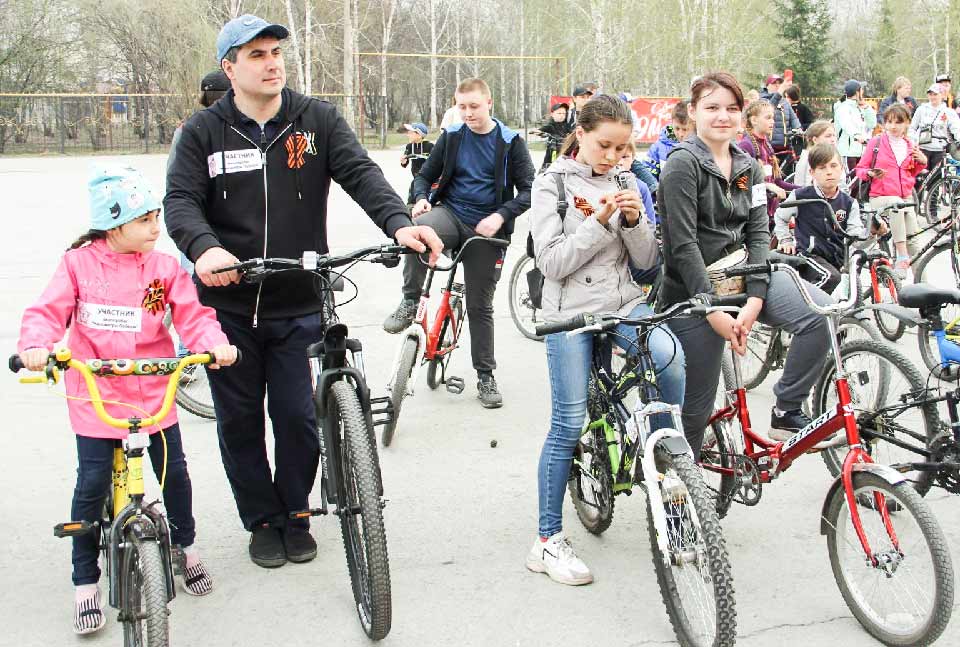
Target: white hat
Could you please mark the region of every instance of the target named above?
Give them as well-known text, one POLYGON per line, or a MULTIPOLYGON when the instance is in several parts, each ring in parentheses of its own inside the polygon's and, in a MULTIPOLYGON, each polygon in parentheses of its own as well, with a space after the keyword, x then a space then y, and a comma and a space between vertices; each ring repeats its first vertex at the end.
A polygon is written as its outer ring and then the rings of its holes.
POLYGON ((927 89, 927 93, 943 94, 942 86, 938 83, 934 83, 927 89))

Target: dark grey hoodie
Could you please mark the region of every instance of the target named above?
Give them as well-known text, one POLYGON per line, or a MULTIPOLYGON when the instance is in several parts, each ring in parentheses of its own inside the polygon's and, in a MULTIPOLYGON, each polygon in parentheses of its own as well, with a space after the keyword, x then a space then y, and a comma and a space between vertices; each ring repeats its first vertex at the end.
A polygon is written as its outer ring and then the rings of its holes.
MULTIPOLYGON (((711 151, 699 137, 692 136, 672 149, 662 170, 658 195, 662 232, 665 276, 659 299, 662 304, 671 304, 702 293, 713 293, 713 288, 706 273, 706 267, 741 247, 747 247, 749 263, 763 263, 768 257, 770 240, 763 169, 755 160, 731 143, 732 170, 730 183, 714 161, 711 151)), ((747 292, 750 296, 765 298, 768 281, 766 277, 748 277, 747 292)))

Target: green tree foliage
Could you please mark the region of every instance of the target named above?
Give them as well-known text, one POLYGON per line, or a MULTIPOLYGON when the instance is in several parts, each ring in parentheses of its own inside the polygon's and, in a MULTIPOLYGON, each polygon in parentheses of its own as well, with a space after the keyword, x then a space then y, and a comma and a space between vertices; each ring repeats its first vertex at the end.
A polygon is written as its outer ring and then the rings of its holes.
POLYGON ((814 95, 829 92, 835 75, 831 69, 831 45, 828 36, 832 24, 828 0, 775 0, 779 30, 779 52, 775 61, 778 69, 793 69, 796 83, 802 87, 806 95, 814 95))

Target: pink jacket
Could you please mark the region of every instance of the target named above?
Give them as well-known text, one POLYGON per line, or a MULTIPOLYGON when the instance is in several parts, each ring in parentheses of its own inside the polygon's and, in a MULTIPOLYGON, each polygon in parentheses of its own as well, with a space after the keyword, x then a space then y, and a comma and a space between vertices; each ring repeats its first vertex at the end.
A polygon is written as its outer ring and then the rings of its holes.
POLYGON ((899 197, 905 199, 910 199, 917 175, 927 166, 918 162, 911 157, 914 147, 914 143, 907 139, 907 155, 902 164, 898 165, 887 135, 885 133, 871 139, 865 147, 864 152, 856 168, 856 173, 861 182, 869 179, 868 172, 871 167, 883 169, 887 173, 882 177, 873 179, 870 188, 870 197, 899 197), (880 145, 877 155, 877 163, 873 164, 874 150, 877 146, 878 140, 880 145))
MULTIPOLYGON (((37 301, 24 312, 17 352, 38 347, 51 348, 64 337, 67 327, 71 326, 68 344, 75 359, 97 359, 176 357, 173 340, 163 324, 165 305, 171 305, 173 323, 187 347, 201 352, 228 342, 216 318, 214 309, 200 305, 192 280, 173 257, 160 252, 121 254, 111 251, 104 240, 66 253, 49 284, 37 301), (125 307, 106 310, 103 306, 125 307)), ((169 376, 95 378, 103 399, 127 403, 153 414, 160 409, 169 376)), ((100 421, 89 402, 67 400, 71 424, 77 435, 102 438, 124 438, 127 430, 112 428, 100 421)), ((70 369, 65 376, 66 394, 82 398, 89 398, 82 374, 70 369)), ((106 404, 106 410, 115 417, 124 418, 138 414, 134 408, 106 404)), ((164 429, 177 422, 175 406, 160 425, 164 429)), ((158 430, 155 426, 146 430, 152 434, 158 430)))

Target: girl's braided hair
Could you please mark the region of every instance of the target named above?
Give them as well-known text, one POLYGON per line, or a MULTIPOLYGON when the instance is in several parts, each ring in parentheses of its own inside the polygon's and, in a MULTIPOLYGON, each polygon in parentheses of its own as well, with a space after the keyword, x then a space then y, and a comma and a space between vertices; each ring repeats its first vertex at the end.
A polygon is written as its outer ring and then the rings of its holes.
MULTIPOLYGON (((590 132, 596 129, 601 123, 612 122, 619 123, 624 125, 633 126, 632 112, 627 103, 618 97, 606 94, 601 94, 593 97, 577 112, 577 124, 586 132, 590 132)), ((575 156, 579 148, 575 132, 572 132, 564 141, 561 153, 568 156, 575 156)))

